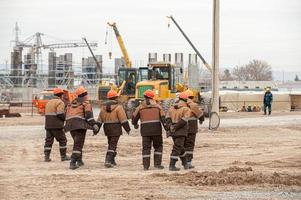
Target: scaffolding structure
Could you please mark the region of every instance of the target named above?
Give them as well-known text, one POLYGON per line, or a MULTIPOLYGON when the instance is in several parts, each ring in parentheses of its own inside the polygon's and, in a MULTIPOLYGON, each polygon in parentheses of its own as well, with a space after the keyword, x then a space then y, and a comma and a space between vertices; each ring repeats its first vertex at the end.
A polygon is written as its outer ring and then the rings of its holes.
POLYGON ((48 73, 44 71, 37 70, 35 76, 27 77, 25 71, 19 72, 22 75, 18 76, 11 76, 11 69, 6 69, 0 70, 0 103, 11 102, 22 102, 31 101, 34 94, 37 94, 42 91, 49 88, 60 87, 72 91, 80 85, 82 85, 89 89, 91 93, 95 93, 99 82, 104 79, 114 79, 115 75, 110 73, 102 74, 102 80, 98 77, 94 76, 92 80, 90 76, 92 74, 83 72, 82 66, 79 65, 68 68, 63 67, 63 64, 59 63, 57 69, 52 71, 48 73), (12 80, 19 80, 21 84, 17 86, 15 84, 12 80), (35 83, 35 85, 33 88, 28 82, 35 83), (54 80, 57 85, 51 85, 48 83, 53 83, 54 80))

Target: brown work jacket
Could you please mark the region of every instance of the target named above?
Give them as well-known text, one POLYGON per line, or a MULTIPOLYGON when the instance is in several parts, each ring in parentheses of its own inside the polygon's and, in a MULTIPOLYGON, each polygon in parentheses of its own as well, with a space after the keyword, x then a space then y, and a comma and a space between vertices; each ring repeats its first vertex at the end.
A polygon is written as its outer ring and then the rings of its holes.
POLYGON ((197 133, 198 131, 198 120, 203 121, 203 112, 197 103, 190 99, 188 99, 187 102, 187 104, 190 109, 190 115, 188 119, 188 133, 197 133))
POLYGON ((66 113, 66 117, 65 132, 69 131, 81 129, 93 129, 92 126, 96 123, 93 117, 93 114, 92 107, 87 98, 83 97, 79 97, 75 99, 71 102, 72 103, 67 105, 66 113))
POLYGON ((45 129, 62 129, 64 128, 65 114, 65 105, 63 101, 58 97, 55 97, 55 98, 51 100, 46 104, 45 111, 45 129))
POLYGON ((173 135, 171 136, 184 136, 186 137, 188 133, 188 120, 190 116, 190 112, 191 112, 186 102, 179 100, 176 104, 171 107, 170 108, 167 113, 166 120, 175 128, 175 132, 171 134, 173 135))
POLYGON ((104 124, 103 128, 106 136, 118 136, 122 135, 122 127, 128 132, 131 130, 128 122, 126 114, 122 106, 123 105, 118 104, 118 102, 114 100, 111 100, 107 102, 102 106, 101 107, 100 112, 97 121, 102 124, 100 125, 104 124))
POLYGON ((140 127, 141 136, 150 136, 161 135, 162 133, 162 127, 161 123, 164 123, 165 115, 160 105, 156 103, 156 101, 150 99, 146 99, 138 106, 133 114, 132 119, 132 123, 133 125, 137 125, 140 118, 141 124, 141 129, 140 127))

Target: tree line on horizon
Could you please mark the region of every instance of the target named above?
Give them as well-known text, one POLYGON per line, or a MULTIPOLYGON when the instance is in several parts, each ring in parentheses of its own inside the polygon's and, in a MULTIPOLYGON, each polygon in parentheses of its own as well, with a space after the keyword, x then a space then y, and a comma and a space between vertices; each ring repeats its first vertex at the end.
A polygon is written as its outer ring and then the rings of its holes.
POLYGON ((220 75, 220 80, 223 81, 235 81, 233 80, 240 81, 272 81, 273 79, 272 72, 272 68, 266 61, 253 59, 246 64, 237 66, 235 67, 230 71, 229 69, 225 69, 220 75))

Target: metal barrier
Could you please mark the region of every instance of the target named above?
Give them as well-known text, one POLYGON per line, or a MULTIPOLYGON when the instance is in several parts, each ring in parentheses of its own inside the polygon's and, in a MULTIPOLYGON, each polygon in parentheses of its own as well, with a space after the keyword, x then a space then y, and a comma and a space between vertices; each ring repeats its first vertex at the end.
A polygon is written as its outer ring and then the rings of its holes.
POLYGON ((38 111, 36 107, 34 106, 32 102, 0 102, 0 109, 8 109, 9 113, 24 113, 33 115, 38 113, 38 111))

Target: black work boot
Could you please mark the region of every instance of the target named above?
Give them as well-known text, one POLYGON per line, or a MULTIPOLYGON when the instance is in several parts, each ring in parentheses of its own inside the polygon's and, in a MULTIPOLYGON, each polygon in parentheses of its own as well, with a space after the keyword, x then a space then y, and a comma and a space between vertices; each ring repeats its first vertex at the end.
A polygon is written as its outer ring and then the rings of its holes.
POLYGON ((111 168, 115 166, 112 164, 113 156, 113 152, 107 152, 105 160, 105 164, 103 165, 107 168, 111 168))
POLYGON ((186 157, 184 156, 182 157, 180 157, 180 158, 182 162, 182 164, 185 170, 188 169, 189 169, 189 165, 187 163, 186 157))
POLYGON ((50 162, 51 161, 50 156, 51 151, 44 151, 44 161, 46 162, 50 162))
POLYGON ((161 155, 157 154, 154 154, 154 167, 157 169, 164 169, 164 166, 161 165, 162 161, 162 155, 160 154, 161 155))
POLYGON ((117 164, 115 160, 115 158, 117 154, 117 152, 114 152, 112 159, 112 163, 111 161, 112 165, 116 166, 117 164))
POLYGON ((271 115, 271 111, 269 111, 269 115, 271 115))
POLYGON ((76 162, 77 160, 77 155, 73 154, 71 156, 70 167, 68 168, 74 170, 77 169, 79 167, 76 162))
POLYGON ((150 165, 150 157, 143 157, 143 166, 145 171, 147 171, 149 169, 150 165))
POLYGON ((191 160, 190 162, 187 162, 188 168, 191 169, 195 168, 192 164, 191 160))
POLYGON ((172 159, 170 159, 169 170, 172 171, 179 171, 180 169, 181 168, 177 168, 175 165, 177 161, 177 159, 170 158, 172 159))
POLYGON ((66 161, 70 160, 70 157, 66 155, 66 151, 67 149, 66 148, 62 148, 62 150, 60 147, 61 162, 62 161, 66 161))
POLYGON ((186 155, 187 164, 189 168, 189 169, 193 169, 194 167, 192 164, 192 155, 186 155))
POLYGON ((84 165, 84 163, 82 159, 82 153, 81 153, 77 161, 77 164, 79 167, 84 165))

